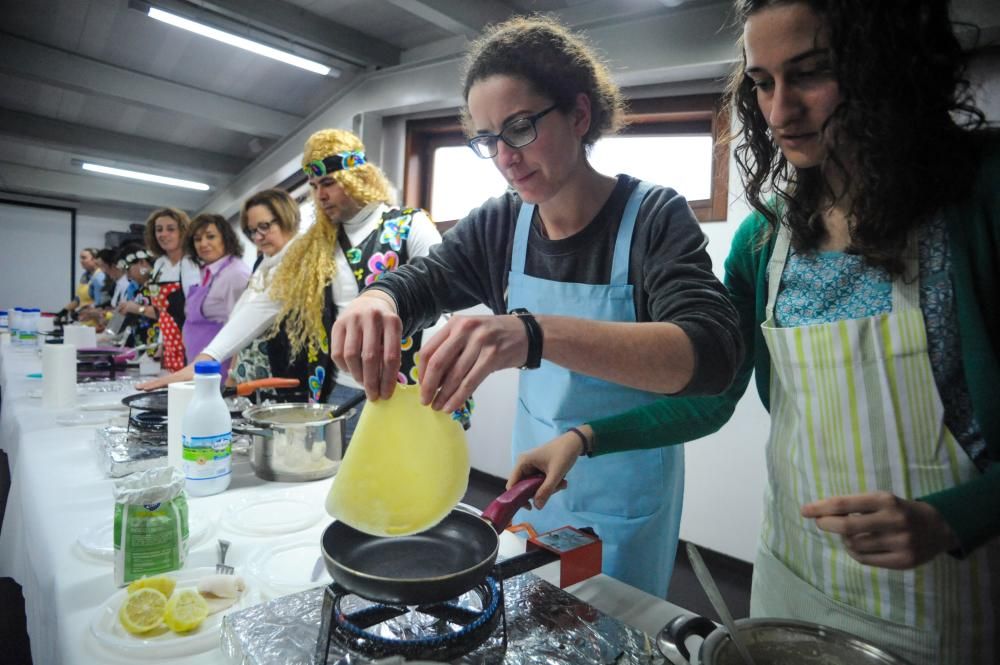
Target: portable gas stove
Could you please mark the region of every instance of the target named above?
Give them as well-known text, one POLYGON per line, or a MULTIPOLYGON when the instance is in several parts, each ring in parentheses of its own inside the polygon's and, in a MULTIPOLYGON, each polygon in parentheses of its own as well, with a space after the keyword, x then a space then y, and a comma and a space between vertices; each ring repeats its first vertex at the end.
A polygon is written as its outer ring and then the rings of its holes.
POLYGON ((585 664, 664 663, 653 643, 642 633, 606 615, 585 602, 526 571, 559 559, 559 555, 543 548, 499 562, 484 581, 452 601, 412 608, 366 600, 335 584, 279 598, 225 617, 222 632, 223 652, 235 660, 258 665, 312 664, 333 665, 406 662, 402 659, 458 663, 502 663, 512 665, 560 662, 585 664))

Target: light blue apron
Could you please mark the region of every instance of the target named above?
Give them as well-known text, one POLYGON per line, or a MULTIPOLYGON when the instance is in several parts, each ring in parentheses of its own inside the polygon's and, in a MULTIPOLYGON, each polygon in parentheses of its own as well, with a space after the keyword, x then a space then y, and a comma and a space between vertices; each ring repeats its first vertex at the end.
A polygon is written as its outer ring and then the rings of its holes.
MULTIPOLYGON (((542 511, 519 511, 514 522, 530 522, 539 533, 563 526, 593 527, 603 541, 603 572, 658 597, 665 599, 675 557, 683 498, 683 447, 671 447, 626 452, 579 460, 567 476, 568 489, 555 494, 542 511)), ((638 207, 653 184, 640 182, 627 202, 615 243, 610 285, 597 285, 551 281, 524 274, 528 241, 535 205, 523 203, 517 220, 509 278, 508 307, 523 307, 535 314, 561 315, 601 321, 636 322, 632 285, 628 284, 629 256, 638 207)), ((539 369, 521 371, 518 407, 512 445, 514 458, 575 426, 662 399, 662 395, 638 390, 584 375, 543 360, 539 369)))

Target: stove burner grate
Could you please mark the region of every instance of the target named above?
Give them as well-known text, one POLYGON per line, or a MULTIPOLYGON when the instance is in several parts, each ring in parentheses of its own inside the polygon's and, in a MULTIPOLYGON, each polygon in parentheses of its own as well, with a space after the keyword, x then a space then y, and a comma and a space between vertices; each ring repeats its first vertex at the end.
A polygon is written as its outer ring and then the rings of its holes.
MULTIPOLYGON (((375 603, 362 608, 344 609, 345 601, 356 606, 359 598, 334 583, 326 590, 323 608, 324 616, 317 656, 318 663, 326 663, 331 641, 350 651, 373 657, 401 656, 418 659, 451 660, 472 652, 493 635, 501 619, 505 620, 502 585, 493 577, 489 577, 461 598, 474 602, 452 602, 411 608, 375 603)), ((506 629, 502 631, 505 649, 506 629)))

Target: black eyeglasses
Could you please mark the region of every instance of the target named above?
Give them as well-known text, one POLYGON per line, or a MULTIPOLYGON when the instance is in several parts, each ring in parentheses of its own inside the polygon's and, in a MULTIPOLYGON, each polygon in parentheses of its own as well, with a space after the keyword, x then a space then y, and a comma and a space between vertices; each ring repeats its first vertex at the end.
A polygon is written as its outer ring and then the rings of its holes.
POLYGON ((468 141, 468 145, 480 158, 487 159, 496 157, 498 142, 500 140, 512 148, 520 148, 528 145, 537 139, 536 122, 550 112, 558 107, 556 103, 535 114, 514 119, 507 123, 498 134, 484 133, 476 136, 468 141))
POLYGON ((277 224, 276 220, 272 220, 259 223, 256 227, 252 229, 248 228, 244 231, 245 235, 253 242, 255 236, 259 234, 262 239, 267 234, 272 225, 277 224))

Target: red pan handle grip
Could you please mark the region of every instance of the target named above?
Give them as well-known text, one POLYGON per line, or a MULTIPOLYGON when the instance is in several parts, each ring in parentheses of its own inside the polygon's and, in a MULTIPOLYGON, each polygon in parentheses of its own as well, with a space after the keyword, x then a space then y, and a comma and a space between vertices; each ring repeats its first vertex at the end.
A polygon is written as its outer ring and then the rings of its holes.
POLYGON ((502 532, 508 525, 517 511, 528 505, 530 500, 544 481, 545 477, 541 474, 523 479, 498 497, 485 508, 482 514, 482 518, 490 522, 498 533, 502 532))

